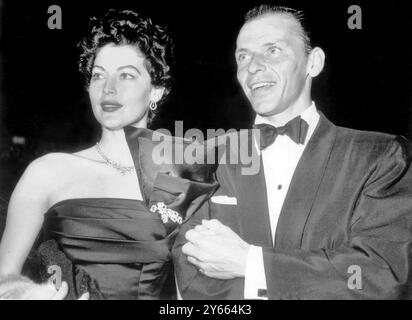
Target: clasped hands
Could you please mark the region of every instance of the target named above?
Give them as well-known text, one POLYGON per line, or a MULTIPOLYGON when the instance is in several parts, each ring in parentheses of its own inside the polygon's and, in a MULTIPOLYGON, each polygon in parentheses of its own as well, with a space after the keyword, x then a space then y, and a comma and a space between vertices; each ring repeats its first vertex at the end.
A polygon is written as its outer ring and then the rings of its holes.
POLYGON ((182 248, 183 253, 187 256, 188 261, 196 267, 200 272, 209 277, 219 279, 232 279, 238 277, 244 277, 248 252, 250 245, 244 241, 232 230, 216 219, 210 220, 202 220, 202 224, 198 225, 193 229, 186 232, 185 236, 188 241, 182 248))

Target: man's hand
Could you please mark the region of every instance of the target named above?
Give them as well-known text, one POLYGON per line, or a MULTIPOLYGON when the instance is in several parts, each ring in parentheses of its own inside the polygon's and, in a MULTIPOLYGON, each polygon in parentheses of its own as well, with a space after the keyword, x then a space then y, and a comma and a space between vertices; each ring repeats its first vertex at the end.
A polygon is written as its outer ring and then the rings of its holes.
POLYGON ((214 218, 213 220, 202 220, 202 224, 188 231, 185 236, 188 241, 182 248, 183 253, 187 255, 188 261, 194 265, 204 274, 209 277, 219 279, 232 279, 236 277, 245 277, 246 260, 249 248, 249 244, 242 240, 237 234, 214 218))

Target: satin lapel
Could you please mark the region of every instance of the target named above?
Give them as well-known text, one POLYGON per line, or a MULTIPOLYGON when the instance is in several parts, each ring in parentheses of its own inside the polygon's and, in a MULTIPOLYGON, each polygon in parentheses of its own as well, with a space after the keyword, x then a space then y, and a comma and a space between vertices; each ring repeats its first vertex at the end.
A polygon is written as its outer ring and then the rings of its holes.
POLYGON ((149 198, 146 196, 149 192, 145 190, 147 187, 144 183, 144 179, 140 163, 139 140, 139 138, 143 138, 152 139, 153 131, 149 129, 143 128, 136 128, 132 126, 128 126, 123 128, 126 140, 133 159, 134 164, 136 169, 136 173, 139 181, 140 193, 144 199, 146 204, 149 205, 149 198))
POLYGON ((295 171, 280 214, 276 230, 275 243, 275 248, 300 248, 303 234, 304 227, 309 216, 327 165, 336 137, 336 128, 321 112, 319 123, 305 149, 295 171))
MULTIPOLYGON (((241 237, 247 242, 254 245, 268 247, 272 247, 273 245, 267 201, 267 197, 265 180, 263 166, 261 157, 259 155, 260 167, 259 172, 254 175, 242 175, 242 165, 238 165, 236 169, 236 180, 238 208, 238 214, 240 218, 241 237)), ((251 143, 251 139, 249 135, 249 143, 251 143)))

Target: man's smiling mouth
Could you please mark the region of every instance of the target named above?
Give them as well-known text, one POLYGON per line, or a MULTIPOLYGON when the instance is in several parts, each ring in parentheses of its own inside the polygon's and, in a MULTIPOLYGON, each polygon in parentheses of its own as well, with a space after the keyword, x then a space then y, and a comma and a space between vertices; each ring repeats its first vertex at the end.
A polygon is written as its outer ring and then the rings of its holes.
POLYGON ((276 85, 276 82, 270 81, 268 82, 260 82, 249 85, 250 90, 251 88, 252 93, 258 92, 264 89, 270 88, 276 85))

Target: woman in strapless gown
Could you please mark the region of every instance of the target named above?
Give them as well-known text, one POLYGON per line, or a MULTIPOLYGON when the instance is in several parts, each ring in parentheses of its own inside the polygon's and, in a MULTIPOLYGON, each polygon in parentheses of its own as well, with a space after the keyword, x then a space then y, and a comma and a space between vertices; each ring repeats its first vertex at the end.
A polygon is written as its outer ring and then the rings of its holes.
POLYGON ((191 214, 216 186, 210 179, 210 172, 199 179, 195 175, 179 178, 180 169, 171 177, 169 168, 155 165, 150 161, 151 131, 145 128, 171 89, 170 60, 172 52, 172 43, 166 30, 134 12, 110 10, 102 19, 91 18, 89 33, 80 43, 83 50, 78 67, 85 77, 93 113, 102 128, 101 140, 94 146, 72 154, 64 153, 47 154, 31 163, 18 183, 10 199, 5 230, 0 245, 0 298, 47 299, 79 298, 106 299, 170 299, 176 297, 170 252, 179 223, 184 222, 187 214, 191 214), (21 275, 25 263, 29 274, 36 282, 51 278, 50 282, 38 284, 21 275))
MULTIPOLYGON (((189 164, 174 164, 171 158, 155 163, 152 158, 153 150, 159 144, 152 139, 153 131, 146 129, 125 127, 125 137, 133 158, 144 200, 138 200, 115 198, 73 198, 60 201, 51 206, 45 215, 41 238, 42 244, 29 258, 26 267, 31 272, 31 277, 41 282, 51 276, 46 271, 50 265, 60 265, 63 270, 63 277, 71 289, 69 298, 74 298, 87 291, 92 299, 172 299, 176 298, 171 249, 180 226, 199 208, 218 187, 214 174, 217 165, 189 164), (165 221, 165 217, 154 209, 160 203, 179 216, 182 221, 165 221)), ((181 139, 163 136, 175 145, 181 143, 181 151, 190 144, 181 139)), ((209 156, 205 149, 204 160, 209 156)))

